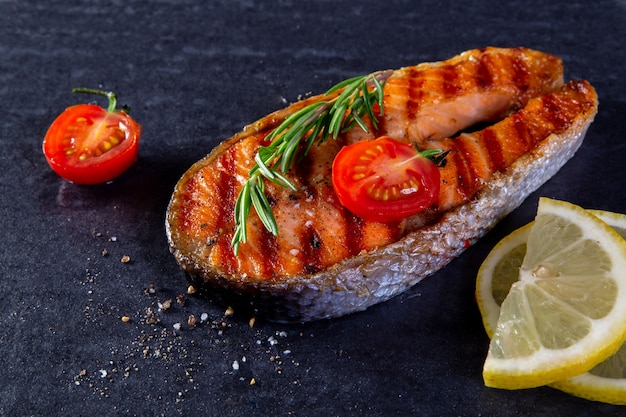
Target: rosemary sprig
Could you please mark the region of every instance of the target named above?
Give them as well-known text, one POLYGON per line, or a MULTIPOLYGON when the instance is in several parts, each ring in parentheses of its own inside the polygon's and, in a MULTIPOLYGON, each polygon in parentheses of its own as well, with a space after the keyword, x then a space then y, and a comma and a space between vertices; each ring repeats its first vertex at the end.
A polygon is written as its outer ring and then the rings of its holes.
POLYGON ((265 193, 265 180, 272 181, 278 185, 295 191, 296 187, 285 175, 295 163, 301 143, 305 143, 299 158, 306 156, 311 147, 325 142, 330 138, 335 139, 343 132, 357 125, 364 131, 370 133, 365 118, 369 119, 371 126, 376 129, 379 116, 383 114, 383 95, 384 83, 392 72, 388 70, 351 78, 338 83, 325 93, 332 98, 308 105, 290 115, 265 138, 271 143, 259 149, 255 157, 255 166, 250 170, 249 177, 239 194, 234 208, 235 232, 231 242, 235 254, 238 253, 239 244, 247 242, 247 232, 246 221, 252 208, 256 211, 265 228, 274 235, 278 235, 278 227, 272 211, 271 205, 265 193), (375 104, 379 105, 379 114, 376 114, 375 104))

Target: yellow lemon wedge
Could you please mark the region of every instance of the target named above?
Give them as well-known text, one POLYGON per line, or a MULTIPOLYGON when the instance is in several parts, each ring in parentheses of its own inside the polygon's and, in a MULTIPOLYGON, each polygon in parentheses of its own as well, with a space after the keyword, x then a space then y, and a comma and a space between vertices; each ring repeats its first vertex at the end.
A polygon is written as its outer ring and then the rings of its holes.
MULTIPOLYGON (((526 245, 532 224, 531 223, 513 232, 500 241, 492 250, 479 271, 477 279, 476 297, 486 332, 490 338, 494 335, 500 310, 500 306, 508 293, 513 282, 517 281, 520 268, 526 252, 526 245)), ((565 380, 552 383, 552 387, 581 398, 618 405, 626 405, 626 342, 617 352, 586 373, 565 380)), ((601 219, 626 239, 626 215, 598 210, 587 210, 601 219)))
POLYGON ((575 205, 541 197, 535 221, 506 238, 493 249, 479 270, 476 295, 487 332, 492 338, 483 371, 486 386, 509 389, 529 388, 558 382, 583 374, 616 352, 626 338, 626 243, 617 232, 593 214, 575 205))

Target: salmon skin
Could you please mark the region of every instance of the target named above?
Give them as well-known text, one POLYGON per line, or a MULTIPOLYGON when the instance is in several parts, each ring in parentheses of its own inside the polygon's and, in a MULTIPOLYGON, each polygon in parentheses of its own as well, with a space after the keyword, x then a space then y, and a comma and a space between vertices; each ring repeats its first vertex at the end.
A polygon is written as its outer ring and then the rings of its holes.
POLYGON ((255 212, 248 219, 248 240, 235 256, 231 244, 234 228, 234 204, 253 164, 253 159, 260 146, 267 144, 265 137, 290 114, 307 105, 328 98, 323 95, 300 101, 261 119, 223 143, 187 171, 176 185, 166 215, 166 231, 171 250, 188 279, 199 288, 224 289, 261 316, 277 321, 305 321, 335 317, 358 311, 397 295, 447 264, 483 235, 563 166, 577 151, 597 111, 598 102, 594 88, 586 81, 563 82, 562 61, 553 55, 524 48, 488 48, 466 52, 446 61, 422 64, 393 71, 384 86, 384 115, 370 134, 357 127, 310 150, 305 159, 286 175, 297 187, 297 192, 268 182, 265 189, 278 225, 278 237, 265 230, 255 212), (398 140, 418 143, 421 148, 437 148, 448 152, 447 163, 441 170, 441 186, 438 202, 428 210, 399 222, 382 223, 367 221, 350 213, 338 201, 330 179, 333 159, 342 146, 385 134, 398 140))

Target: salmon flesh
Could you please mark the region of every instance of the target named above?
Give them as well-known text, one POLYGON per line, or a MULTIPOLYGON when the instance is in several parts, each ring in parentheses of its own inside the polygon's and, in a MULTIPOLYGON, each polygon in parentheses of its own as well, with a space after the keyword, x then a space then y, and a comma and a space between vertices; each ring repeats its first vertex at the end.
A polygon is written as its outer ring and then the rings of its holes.
POLYGON ((597 111, 598 102, 594 88, 585 80, 564 83, 562 61, 553 55, 524 48, 489 48, 468 51, 443 62, 426 63, 393 71, 384 84, 384 114, 368 134, 358 126, 310 150, 303 161, 286 174, 296 191, 267 182, 265 190, 278 225, 278 237, 268 232, 253 211, 247 221, 248 237, 235 256, 231 243, 235 226, 233 212, 237 195, 248 178, 258 147, 269 144, 264 138, 290 114, 303 107, 327 98, 324 94, 300 101, 263 118, 216 147, 210 154, 192 166, 177 183, 167 211, 166 229, 171 251, 190 281, 200 288, 225 290, 253 308, 257 314, 276 321, 306 321, 339 316, 361 310, 395 296, 446 265, 523 202, 525 198, 555 174, 577 151, 597 111), (331 183, 331 168, 335 155, 344 145, 384 135, 409 143, 416 142, 422 149, 433 148, 449 151, 446 165, 440 169, 441 184, 438 202, 424 212, 401 221, 385 223, 367 221, 352 214, 340 204, 331 183))

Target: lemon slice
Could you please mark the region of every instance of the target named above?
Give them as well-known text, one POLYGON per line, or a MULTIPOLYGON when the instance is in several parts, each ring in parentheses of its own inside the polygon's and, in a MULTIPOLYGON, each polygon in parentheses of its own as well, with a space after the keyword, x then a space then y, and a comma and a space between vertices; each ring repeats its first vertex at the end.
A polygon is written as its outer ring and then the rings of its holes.
MULTIPOLYGON (((491 339, 494 334, 500 310, 500 305, 508 293, 513 282, 518 281, 518 275, 526 250, 526 245, 532 224, 531 223, 513 232, 500 241, 491 251, 479 271, 477 279, 477 299, 486 332, 491 339)), ((626 405, 626 342, 614 355, 608 358, 588 372, 563 381, 553 382, 550 386, 578 397, 618 405, 626 405)), ((587 210, 611 226, 626 240, 626 215, 598 210, 587 210)))
POLYGON ((483 378, 487 386, 511 389, 536 387, 567 379, 584 373, 617 351, 626 337, 626 242, 612 229, 597 217, 570 203, 542 198, 539 203, 537 217, 532 225, 515 233, 513 238, 496 246, 480 268, 477 286, 477 297, 488 331, 493 336, 483 370, 483 378), (486 276, 493 276, 496 269, 519 271, 500 307, 497 323, 494 328, 492 318, 498 309, 485 300, 500 298, 498 291, 507 292, 500 287, 494 296, 486 296, 486 276), (501 263, 502 255, 512 251, 524 253, 523 242, 526 241, 525 255, 515 255, 501 263))

